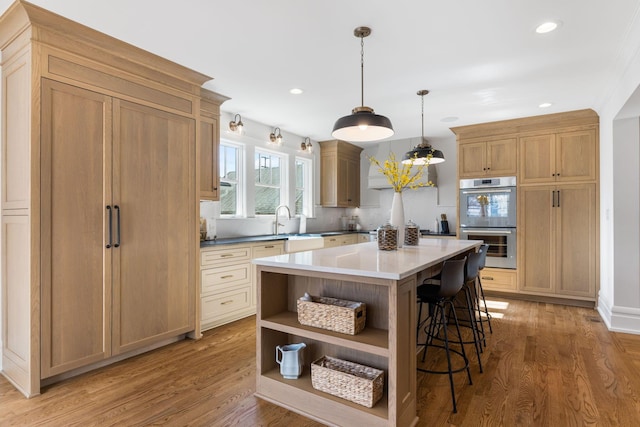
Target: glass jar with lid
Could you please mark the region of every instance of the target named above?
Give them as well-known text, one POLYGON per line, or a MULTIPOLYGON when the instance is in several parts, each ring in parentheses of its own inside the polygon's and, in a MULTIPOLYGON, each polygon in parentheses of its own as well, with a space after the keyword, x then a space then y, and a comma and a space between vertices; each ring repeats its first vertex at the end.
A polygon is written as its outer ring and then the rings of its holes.
POLYGON ((405 232, 404 245, 411 246, 417 246, 419 243, 420 233, 419 226, 414 223, 413 221, 409 220, 405 227, 405 232))
POLYGON ((396 227, 387 222, 382 226, 377 229, 377 235, 378 249, 381 250, 388 250, 386 251, 396 250, 398 246, 398 231, 396 227))

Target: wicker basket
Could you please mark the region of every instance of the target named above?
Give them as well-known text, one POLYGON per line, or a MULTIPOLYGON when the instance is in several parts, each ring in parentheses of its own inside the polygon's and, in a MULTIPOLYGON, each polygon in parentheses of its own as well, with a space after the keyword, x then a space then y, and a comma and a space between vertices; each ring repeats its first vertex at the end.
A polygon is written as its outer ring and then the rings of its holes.
POLYGON ((298 321, 303 325, 311 326, 351 335, 357 334, 363 330, 365 326, 366 316, 366 304, 361 302, 357 302, 326 297, 310 296, 311 301, 306 301, 302 299, 298 299, 297 303, 298 321))
POLYGON ((328 356, 324 356, 311 364, 311 376, 313 388, 370 408, 374 406, 382 397, 384 385, 384 371, 377 369, 328 356))

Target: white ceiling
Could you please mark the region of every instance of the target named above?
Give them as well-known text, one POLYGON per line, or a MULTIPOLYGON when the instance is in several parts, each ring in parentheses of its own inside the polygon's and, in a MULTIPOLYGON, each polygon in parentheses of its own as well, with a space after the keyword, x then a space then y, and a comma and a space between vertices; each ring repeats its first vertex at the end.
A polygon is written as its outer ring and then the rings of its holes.
MULTIPOLYGON (((420 136, 420 98, 415 91, 426 88, 432 92, 425 97, 425 136, 432 137, 451 135, 448 127, 587 108, 600 109, 638 42, 629 39, 632 25, 639 25, 640 0, 320 0, 238 0, 233 2, 213 0, 123 0, 94 1, 78 0, 32 0, 33 3, 215 78, 204 86, 233 98, 222 105, 225 111, 316 140, 330 139, 334 121, 360 105, 360 40, 353 35, 354 27, 371 26, 373 34, 365 39, 364 103, 392 120, 396 133, 392 139, 420 136), (541 36, 533 31, 538 24, 551 19, 563 21, 560 29, 541 36), (293 87, 303 88, 304 94, 295 96, 288 92, 293 87), (554 103, 549 109, 537 108, 542 101, 554 103), (441 122, 446 117, 458 117, 455 122, 441 122)), ((0 13, 9 7, 11 0, 0 0, 0 13)))

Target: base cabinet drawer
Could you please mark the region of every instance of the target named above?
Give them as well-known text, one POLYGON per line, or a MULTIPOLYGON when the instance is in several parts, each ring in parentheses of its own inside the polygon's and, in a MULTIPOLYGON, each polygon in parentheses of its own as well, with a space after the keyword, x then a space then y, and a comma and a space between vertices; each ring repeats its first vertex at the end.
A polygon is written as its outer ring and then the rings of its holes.
POLYGON ((251 299, 252 295, 251 284, 237 289, 202 297, 201 302, 201 313, 203 323, 224 319, 235 314, 240 314, 244 317, 244 311, 252 309, 251 299))
POLYGON ((483 289, 487 290, 506 291, 517 291, 517 278, 516 270, 491 268, 486 268, 481 270, 479 274, 483 289))
POLYGON ((232 262, 240 262, 244 260, 250 260, 251 256, 251 248, 247 246, 235 246, 231 245, 227 247, 219 249, 208 250, 201 250, 201 267, 204 267, 228 264, 232 262))
POLYGON ((201 293, 205 294, 213 292, 218 292, 225 289, 243 284, 250 284, 251 280, 251 264, 240 264, 226 267, 220 267, 203 270, 201 272, 201 293))

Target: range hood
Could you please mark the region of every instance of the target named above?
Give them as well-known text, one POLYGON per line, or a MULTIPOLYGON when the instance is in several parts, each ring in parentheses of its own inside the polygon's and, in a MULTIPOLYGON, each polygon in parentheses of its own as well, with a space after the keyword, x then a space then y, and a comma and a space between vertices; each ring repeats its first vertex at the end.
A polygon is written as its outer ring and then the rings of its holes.
MULTIPOLYGON (((402 160, 406 152, 412 149, 419 143, 421 138, 415 138, 391 141, 384 141, 379 143, 377 150, 374 150, 374 157, 382 163, 393 152, 398 160, 402 160)), ((378 169, 375 165, 371 165, 369 162, 368 183, 368 189, 391 189, 392 187, 388 182, 386 178, 378 169)), ((437 172, 436 165, 429 165, 426 169, 421 181, 426 184, 429 181, 433 182, 434 186, 437 186, 437 172)))

